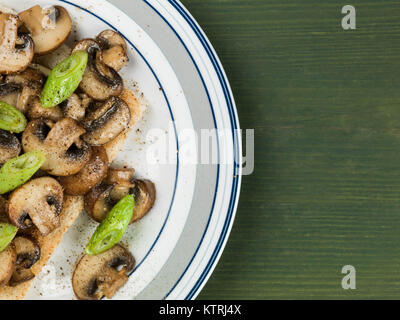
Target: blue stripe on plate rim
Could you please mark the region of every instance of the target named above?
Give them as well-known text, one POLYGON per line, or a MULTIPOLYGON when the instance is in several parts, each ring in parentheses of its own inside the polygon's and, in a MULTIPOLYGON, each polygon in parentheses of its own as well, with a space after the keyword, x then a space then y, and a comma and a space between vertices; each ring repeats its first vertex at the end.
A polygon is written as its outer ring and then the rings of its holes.
MULTIPOLYGON (((168 0, 169 2, 187 22, 201 42, 216 71, 224 93, 228 108, 231 123, 234 151, 233 184, 229 206, 225 223, 216 247, 202 274, 197 281, 184 300, 192 299, 197 293, 213 267, 227 237, 229 228, 231 225, 235 209, 238 199, 237 195, 239 188, 239 176, 241 172, 241 166, 239 140, 237 129, 239 129, 238 121, 233 101, 234 100, 221 65, 221 64, 211 48, 210 42, 201 31, 197 24, 180 2, 175 0, 168 0)), ((184 42, 177 32, 167 20, 166 18, 161 15, 159 11, 152 6, 147 0, 142 0, 147 4, 162 18, 175 34, 185 48, 196 68, 202 80, 208 95, 208 90, 204 83, 203 77, 192 55, 184 42)), ((176 283, 167 294, 164 298, 165 300, 180 281, 191 265, 203 241, 209 225, 213 212, 214 201, 207 225, 199 244, 192 258, 182 274, 176 283)))

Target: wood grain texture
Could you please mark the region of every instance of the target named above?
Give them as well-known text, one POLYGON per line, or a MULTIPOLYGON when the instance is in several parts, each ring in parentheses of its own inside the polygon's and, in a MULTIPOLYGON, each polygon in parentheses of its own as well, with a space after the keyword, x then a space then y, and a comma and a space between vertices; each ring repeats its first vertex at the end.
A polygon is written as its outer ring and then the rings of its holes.
POLYGON ((243 178, 242 192, 236 220, 226 249, 214 273, 198 299, 299 299, 400 298, 400 48, 400 3, 396 1, 352 1, 357 11, 357 31, 344 31, 341 27, 341 9, 346 3, 339 1, 217 0, 182 0, 184 4, 202 26, 222 60, 234 92, 242 128, 256 129, 256 161, 254 174, 243 178), (348 264, 355 266, 357 273, 357 290, 341 289, 342 267, 348 264))

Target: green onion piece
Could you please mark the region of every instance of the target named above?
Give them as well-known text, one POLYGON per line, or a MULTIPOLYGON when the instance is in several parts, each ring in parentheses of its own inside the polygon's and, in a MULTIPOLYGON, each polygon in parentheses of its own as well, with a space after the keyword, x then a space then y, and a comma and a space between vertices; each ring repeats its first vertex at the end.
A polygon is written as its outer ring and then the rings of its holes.
POLYGON ((118 202, 111 210, 101 224, 97 227, 84 252, 89 255, 95 255, 106 251, 119 242, 124 234, 131 220, 135 203, 133 195, 127 195, 118 202))
POLYGON ((78 87, 82 79, 88 60, 88 53, 85 51, 77 51, 57 65, 52 70, 46 82, 41 95, 41 105, 46 108, 51 108, 58 105, 70 97, 78 87))
POLYGON ((13 225, 6 223, 0 223, 0 252, 4 250, 11 242, 14 238, 18 230, 18 228, 13 225))
POLYGON ((31 151, 20 156, 12 159, 8 161, 1 167, 0 172, 0 194, 3 194, 13 190, 26 182, 36 173, 46 160, 45 156, 42 152, 38 151, 31 151))
POLYGON ((7 130, 7 131, 19 133, 25 130, 27 124, 27 120, 23 114, 15 108, 5 102, 0 101, 0 129, 7 130))

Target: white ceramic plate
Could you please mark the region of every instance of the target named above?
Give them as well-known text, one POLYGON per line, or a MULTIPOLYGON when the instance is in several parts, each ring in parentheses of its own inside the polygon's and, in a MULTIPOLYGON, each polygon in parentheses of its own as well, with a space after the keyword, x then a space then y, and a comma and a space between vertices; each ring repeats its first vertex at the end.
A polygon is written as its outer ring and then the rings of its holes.
MULTIPOLYGON (((0 0, 0 3, 19 11, 35 5, 61 5, 67 8, 74 21, 74 31, 70 40, 93 37, 103 30, 111 28, 118 31, 126 38, 130 51, 130 63, 121 73, 128 86, 137 91, 138 95, 143 93, 147 103, 147 111, 144 118, 131 133, 118 159, 117 163, 135 167, 138 176, 150 179, 157 185, 157 200, 154 208, 144 219, 130 227, 122 242, 130 249, 136 259, 137 265, 128 282, 116 295, 114 299, 194 299, 202 288, 213 270, 223 250, 233 222, 239 194, 241 175, 241 141, 238 120, 232 94, 223 69, 213 49, 201 29, 182 5, 176 0, 117 0, 111 1, 125 12, 102 0, 35 0, 0 0), (212 133, 215 128, 219 131, 208 140, 216 146, 210 158, 215 161, 206 161, 201 142, 207 139, 197 140, 193 134, 212 133)), ((66 235, 45 269, 35 280, 27 299, 70 299, 74 297, 71 285, 72 271, 96 225, 84 213, 66 235)))

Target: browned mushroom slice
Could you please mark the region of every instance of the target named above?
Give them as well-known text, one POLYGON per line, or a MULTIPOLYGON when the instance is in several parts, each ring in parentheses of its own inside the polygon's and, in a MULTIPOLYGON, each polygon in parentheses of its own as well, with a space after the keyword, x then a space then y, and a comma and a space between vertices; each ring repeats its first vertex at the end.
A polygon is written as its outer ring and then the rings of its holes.
POLYGON ((27 281, 31 279, 35 276, 31 270, 31 268, 40 258, 40 249, 36 241, 32 238, 28 236, 24 235, 25 236, 17 236, 13 241, 15 248, 17 256, 16 265, 15 269, 9 283, 10 286, 15 286, 23 282, 27 281))
POLYGON ((62 103, 61 102, 60 107, 64 116, 73 119, 77 121, 81 121, 84 119, 86 111, 86 107, 83 103, 79 96, 76 94, 74 94, 66 100, 62 103))
POLYGON ((0 287, 7 285, 14 271, 16 263, 17 256, 14 245, 10 243, 4 250, 0 252, 0 287))
MULTIPOLYGON (((44 72, 50 73, 52 69, 53 69, 59 64, 70 56, 71 52, 72 49, 65 43, 50 53, 45 55, 39 55, 41 56, 36 55, 34 58, 34 62, 44 67, 44 72)), ((32 65, 31 63, 31 67, 33 67, 32 65)))
POLYGON ((121 99, 117 97, 112 97, 99 107, 94 104, 88 109, 86 117, 82 123, 87 132, 82 137, 84 141, 91 145, 103 145, 117 137, 129 124, 131 115, 127 104, 121 99))
POLYGON ((43 177, 41 178, 33 179, 12 192, 9 199, 7 209, 9 218, 12 223, 22 230, 31 228, 34 224, 43 236, 48 234, 60 225, 59 215, 61 211, 63 202, 63 191, 61 186, 55 179, 48 177, 43 177))
POLYGON ((71 52, 73 53, 77 51, 87 51, 89 55, 88 64, 85 70, 80 86, 83 91, 93 99, 103 101, 113 96, 119 96, 123 89, 123 82, 121 77, 118 72, 106 65, 102 60, 102 54, 100 46, 94 39, 84 39, 77 43, 71 52))
POLYGON ((9 160, 13 158, 18 156, 21 150, 21 145, 17 137, 9 132, 8 131, 0 130, 0 164, 3 164, 9 160))
POLYGON ((32 120, 42 118, 51 120, 56 122, 66 117, 70 118, 74 120, 79 121, 83 120, 85 113, 85 109, 82 105, 81 100, 77 94, 73 94, 73 95, 59 105, 52 108, 45 108, 41 105, 39 97, 32 99, 27 112, 28 117, 32 120))
POLYGON ((84 200, 85 210, 89 215, 92 219, 98 222, 102 222, 107 214, 115 204, 110 197, 110 193, 115 185, 108 185, 103 183, 91 189, 85 196, 84 200))
POLYGON ((43 9, 38 5, 37 5, 29 9, 20 13, 19 16, 27 29, 28 29, 33 39, 35 46, 35 54, 41 55, 49 53, 61 46, 67 39, 72 29, 72 21, 66 9, 60 6, 48 7, 43 9))
POLYGON ((132 168, 116 169, 118 168, 111 168, 108 173, 104 183, 108 184, 113 186, 109 196, 111 201, 111 203, 115 204, 124 197, 129 194, 133 192, 135 185, 135 180, 133 176, 134 174, 134 169, 132 168))
POLYGON ((73 195, 84 195, 88 192, 95 186, 101 182, 107 174, 108 166, 109 165, 107 156, 106 152, 104 148, 100 146, 101 147, 92 147, 92 154, 89 162, 85 165, 81 171, 74 175, 64 177, 60 177, 60 182, 63 187, 66 194, 73 195))
POLYGON ((135 200, 135 206, 131 222, 132 223, 140 219, 146 215, 151 209, 154 205, 156 197, 156 191, 154 183, 148 180, 135 180, 135 186, 131 192, 134 196, 135 200))
POLYGON ((26 34, 18 34, 18 28, 20 21, 17 16, 10 14, 0 13, 0 74, 10 74, 20 72, 26 69, 33 59, 34 53, 34 45, 31 37, 26 34))
POLYGON ((109 168, 109 170, 106 179, 103 181, 107 184, 115 184, 119 186, 128 187, 130 188, 133 187, 134 175, 133 177, 135 170, 132 168, 109 168))
POLYGON ((37 71, 41 73, 43 76, 48 77, 50 74, 51 73, 51 69, 39 63, 31 63, 29 67, 32 69, 37 71))
POLYGON ((126 65, 129 60, 127 54, 127 45, 122 35, 115 31, 111 30, 105 30, 99 34, 96 38, 102 49, 102 59, 105 64, 110 67, 117 71, 119 71, 126 65))
POLYGON ((115 294, 128 280, 128 273, 133 270, 135 264, 135 260, 130 252, 122 246, 117 244, 112 248, 105 252, 100 254, 91 256, 87 255, 84 255, 76 266, 72 279, 73 288, 76 296, 81 300, 98 300, 104 297, 112 298, 115 294))
POLYGON ((13 106, 25 114, 29 108, 29 105, 32 99, 37 98, 40 96, 42 86, 44 81, 44 77, 39 71, 29 68, 26 69, 26 70, 17 74, 9 75, 6 77, 4 83, 0 84, 0 92, 1 100, 6 102, 13 106))
POLYGON ((10 83, 14 83, 24 85, 31 82, 40 84, 41 85, 43 84, 45 79, 43 73, 40 71, 30 67, 27 68, 27 69, 22 72, 19 73, 6 76, 5 82, 10 83))
POLYGON ((7 201, 4 197, 0 196, 0 223, 10 223, 9 218, 8 220, 7 209, 7 201))
POLYGON ((56 122, 64 118, 63 112, 61 111, 60 107, 56 106, 52 108, 45 108, 41 105, 39 97, 36 97, 31 100, 29 107, 27 111, 27 115, 31 120, 38 119, 42 118, 51 120, 56 122))
POLYGON ((85 197, 85 210, 96 222, 101 222, 116 203, 131 191, 134 186, 134 180, 133 176, 134 172, 134 168, 125 168, 121 169, 117 168, 109 168, 108 173, 102 184, 92 189, 85 197))
POLYGON ((128 194, 133 194, 135 199, 135 206, 131 222, 132 223, 140 219, 146 215, 154 205, 156 197, 156 191, 155 186, 150 180, 144 180, 110 179, 108 178, 104 181, 115 182, 112 184, 103 183, 91 190, 85 197, 85 210, 95 221, 102 222, 107 214, 118 201, 128 194))
POLYGON ((2 82, 1 84, 0 82, 0 100, 9 104, 13 106, 17 105, 22 87, 20 84, 2 82))
POLYGON ((22 146, 25 152, 36 150, 43 151, 46 155, 46 160, 42 167, 42 169, 50 174, 58 176, 66 176, 75 174, 81 170, 90 159, 91 150, 89 146, 80 140, 80 137, 85 131, 77 122, 69 118, 65 118, 55 123, 39 119, 29 122, 22 136, 22 146))

